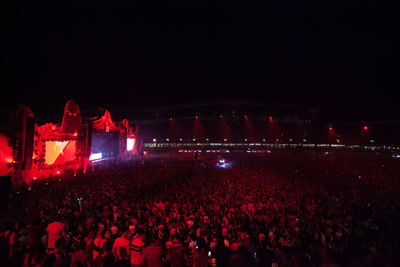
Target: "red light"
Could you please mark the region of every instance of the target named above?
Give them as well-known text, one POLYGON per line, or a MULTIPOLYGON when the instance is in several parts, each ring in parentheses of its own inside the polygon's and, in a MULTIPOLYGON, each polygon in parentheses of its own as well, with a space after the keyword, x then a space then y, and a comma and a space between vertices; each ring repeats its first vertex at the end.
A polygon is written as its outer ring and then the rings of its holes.
POLYGON ((368 130, 368 126, 365 126, 364 125, 363 130, 368 130))
POLYGON ((331 131, 334 129, 330 126, 329 129, 331 131))
POLYGON ((198 119, 198 116, 196 114, 195 118, 198 119))
POLYGON ((31 179, 36 180, 37 180, 37 177, 34 177, 31 179))
POLYGON ((172 119, 174 118, 170 118, 170 121, 174 120, 172 119))
POLYGON ((59 169, 57 172, 56 170, 56 174, 60 174, 60 173, 59 169))
POLYGON ((223 116, 221 114, 220 116, 221 120, 223 116))
POLYGON ((246 120, 248 119, 247 115, 244 116, 246 120))
POLYGON ((271 123, 273 120, 273 119, 270 115, 269 120, 271 123))

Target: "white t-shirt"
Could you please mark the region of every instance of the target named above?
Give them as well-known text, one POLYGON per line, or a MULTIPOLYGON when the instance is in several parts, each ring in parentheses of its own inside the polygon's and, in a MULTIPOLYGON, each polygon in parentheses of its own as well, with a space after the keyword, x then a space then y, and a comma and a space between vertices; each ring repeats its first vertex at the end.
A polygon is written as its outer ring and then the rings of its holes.
POLYGON ((48 234, 48 248, 54 249, 55 247, 55 242, 62 237, 63 237, 64 231, 64 227, 65 227, 64 223, 60 223, 62 222, 55 221, 55 222, 49 224, 46 230, 48 234))
POLYGON ((92 259, 95 260, 100 254, 100 249, 102 249, 107 240, 103 238, 98 236, 98 238, 97 236, 93 242, 94 246, 93 252, 93 256, 92 259))
POLYGON ((127 256, 129 256, 130 247, 129 240, 122 236, 120 237, 118 237, 114 242, 112 251, 117 260, 120 260, 122 257, 122 255, 120 255, 120 249, 123 248, 125 249, 127 256))

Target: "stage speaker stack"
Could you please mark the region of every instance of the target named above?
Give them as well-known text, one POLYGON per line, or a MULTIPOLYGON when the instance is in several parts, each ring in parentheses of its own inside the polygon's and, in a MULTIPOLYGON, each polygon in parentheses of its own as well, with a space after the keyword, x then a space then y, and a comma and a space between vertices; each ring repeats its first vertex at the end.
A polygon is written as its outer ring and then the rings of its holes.
POLYGON ((30 170, 32 164, 32 160, 34 144, 34 143, 35 121, 33 117, 26 117, 25 136, 24 155, 23 165, 22 168, 24 170, 30 170))
POLYGON ((91 154, 92 140, 92 131, 93 129, 91 121, 87 121, 87 122, 83 124, 81 138, 82 150, 81 157, 81 167, 83 171, 83 173, 86 173, 87 167, 89 163, 89 158, 91 154))

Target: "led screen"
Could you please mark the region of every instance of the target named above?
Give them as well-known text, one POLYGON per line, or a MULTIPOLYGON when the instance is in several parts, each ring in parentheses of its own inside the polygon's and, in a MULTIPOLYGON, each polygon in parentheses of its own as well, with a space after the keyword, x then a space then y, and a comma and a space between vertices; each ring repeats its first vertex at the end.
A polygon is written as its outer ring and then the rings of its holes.
POLYGON ((127 138, 127 151, 132 151, 134 147, 135 143, 135 138, 127 138))
POLYGON ((76 156, 76 142, 77 141, 74 140, 70 141, 46 141, 45 163, 48 165, 59 164, 61 164, 69 162, 75 160, 76 156))
POLYGON ((96 154, 91 154, 89 158, 89 161, 97 160, 102 158, 102 153, 94 153, 96 154))

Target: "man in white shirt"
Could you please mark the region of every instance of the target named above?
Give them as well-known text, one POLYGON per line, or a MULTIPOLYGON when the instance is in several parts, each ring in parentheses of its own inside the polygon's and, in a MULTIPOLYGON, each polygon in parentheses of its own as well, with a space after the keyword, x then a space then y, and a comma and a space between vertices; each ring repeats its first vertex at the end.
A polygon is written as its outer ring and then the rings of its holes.
POLYGON ((128 238, 127 240, 128 235, 128 231, 124 231, 121 236, 117 238, 114 242, 112 252, 115 258, 116 262, 120 263, 122 267, 123 266, 130 266, 130 260, 129 262, 130 256, 130 246, 128 238))
POLYGON ((61 216, 58 215, 55 220, 55 221, 49 224, 46 230, 46 231, 48 235, 48 243, 47 241, 48 250, 52 250, 55 249, 55 243, 58 239, 66 237, 65 236, 65 224, 61 222, 61 216))

